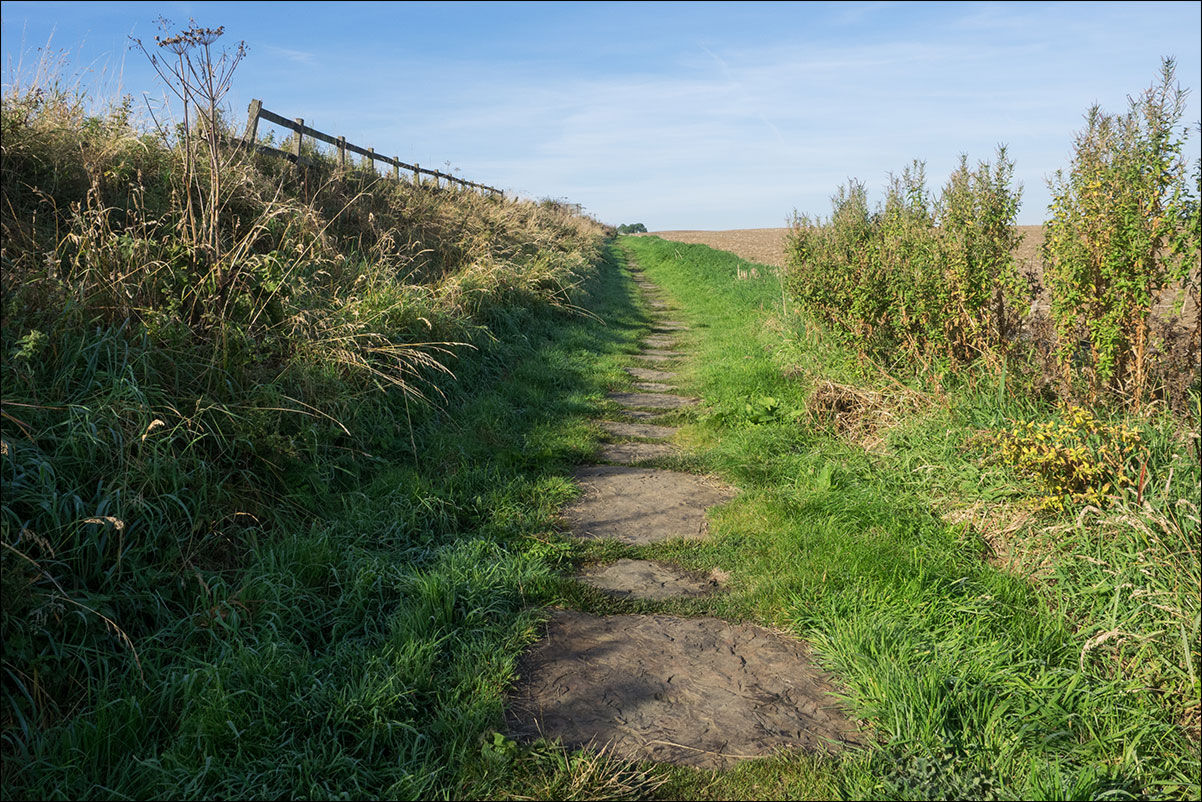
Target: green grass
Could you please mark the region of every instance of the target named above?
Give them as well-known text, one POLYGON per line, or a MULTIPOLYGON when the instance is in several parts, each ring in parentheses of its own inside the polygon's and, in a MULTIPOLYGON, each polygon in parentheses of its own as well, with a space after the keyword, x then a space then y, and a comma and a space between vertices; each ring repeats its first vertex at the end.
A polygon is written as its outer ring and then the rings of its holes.
POLYGON ((702 407, 667 413, 685 450, 663 466, 722 475, 744 492, 713 515, 712 539, 636 547, 570 540, 560 529, 573 466, 594 459, 600 430, 589 420, 619 413, 604 393, 634 386, 623 370, 650 321, 614 250, 598 259, 601 227, 555 203, 504 202, 383 182, 318 166, 315 194, 277 161, 253 159, 231 165, 229 220, 262 224, 219 232, 246 256, 227 305, 193 306, 207 279, 194 245, 180 238, 175 146, 134 130, 125 111, 91 119, 68 98, 4 97, 3 439, 0 517, 4 647, 0 745, 4 795, 15 798, 276 797, 744 798, 1198 796, 1198 747, 1182 731, 1199 714, 1198 448, 1168 416, 1142 418, 1152 479, 1141 502, 1003 529, 964 517, 973 504, 1015 513, 1036 489, 977 446, 980 432, 1050 410, 985 370, 900 388, 795 316, 770 268, 739 281, 733 256, 649 238, 623 240, 685 321, 682 391, 705 399, 702 407), (759 622, 795 630, 840 679, 874 746, 835 759, 783 754, 720 774, 624 764, 542 742, 519 746, 503 736, 503 704, 519 658, 551 603, 604 613, 671 612, 759 622), (624 556, 667 559, 692 569, 730 571, 731 591, 713 598, 656 603, 614 600, 567 578, 582 564, 624 556), (847 422, 811 413, 864 403, 847 422), (1012 552, 1004 566, 986 560, 991 546, 1012 552))
POLYGON ((1142 422, 1162 453, 1152 468, 1160 483, 1174 477, 1143 510, 1128 506, 1075 519, 1035 519, 1013 536, 1015 548, 1033 557, 1008 568, 990 561, 982 531, 947 514, 973 501, 1019 510, 1029 489, 1004 466, 993 465, 970 444, 982 428, 1046 410, 1039 402, 1012 396, 982 378, 896 391, 924 399, 914 410, 890 419, 870 449, 814 419, 806 410, 825 380, 885 392, 893 385, 793 317, 784 324, 779 281, 766 267, 758 279, 736 279, 737 258, 709 248, 626 237, 620 243, 693 324, 693 354, 681 389, 706 400, 684 433, 700 463, 743 489, 739 497, 714 514, 710 539, 643 547, 638 553, 698 569, 723 568, 732 572, 730 593, 691 606, 696 611, 788 627, 813 644, 818 657, 844 683, 851 707, 873 734, 876 747, 833 764, 804 760, 747 768, 718 779, 676 772, 668 796, 692 798, 822 794, 834 786, 847 797, 944 798, 994 795, 1005 798, 1198 797, 1198 748, 1180 725, 1198 700, 1197 454, 1162 419, 1142 422))
MULTIPOLYGON (((411 439, 381 431, 369 467, 348 480, 297 484, 287 502, 294 519, 267 531, 241 530, 239 567, 220 571, 211 565, 179 574, 176 582, 204 586, 196 607, 136 644, 143 682, 131 660, 91 659, 109 671, 93 677, 76 711, 5 743, 5 795, 45 798, 216 797, 451 797, 496 795, 517 779, 532 792, 597 796, 644 781, 642 774, 544 746, 523 750, 521 760, 500 759, 483 747, 491 733, 503 728, 502 704, 519 653, 534 638, 542 602, 556 597, 571 550, 557 523, 558 508, 576 492, 566 476, 595 450, 595 429, 589 422, 643 325, 629 285, 611 261, 595 272, 575 297, 607 321, 545 309, 515 309, 493 321, 493 341, 457 360, 457 382, 442 385, 449 399, 436 413, 419 413, 411 439)), ((396 428, 379 410, 381 428, 396 428)), ((404 414, 396 398, 390 412, 404 414)))

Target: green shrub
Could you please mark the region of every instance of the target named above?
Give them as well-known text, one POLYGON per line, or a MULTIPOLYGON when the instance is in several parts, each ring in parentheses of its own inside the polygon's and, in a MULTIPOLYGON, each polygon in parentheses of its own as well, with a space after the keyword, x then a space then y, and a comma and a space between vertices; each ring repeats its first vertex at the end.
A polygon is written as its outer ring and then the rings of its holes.
MULTIPOLYGON (((1150 324, 1153 307, 1165 289, 1179 288, 1178 305, 1191 282, 1196 295, 1199 251, 1199 179, 1189 177, 1184 153, 1187 131, 1180 124, 1187 93, 1174 83, 1174 61, 1163 62, 1160 82, 1132 100, 1126 115, 1108 115, 1095 105, 1086 115, 1086 128, 1075 137, 1073 162, 1067 173, 1059 170, 1050 182, 1053 195, 1044 249, 1046 279, 1051 295, 1051 313, 1058 337, 1057 352, 1062 372, 1062 392, 1077 396, 1079 384, 1091 402, 1105 393, 1139 406, 1161 384, 1188 384, 1197 374, 1197 327, 1184 335, 1192 340, 1192 365, 1173 365, 1164 336, 1157 337, 1150 324)), ((1184 397, 1179 387, 1173 396, 1184 397)))
POLYGON ((1000 147, 995 165, 984 161, 973 171, 964 156, 935 203, 926 188, 923 164, 918 161, 890 180, 883 206, 870 211, 865 185, 853 180, 836 192, 828 221, 795 215, 788 242, 787 288, 803 307, 868 356, 894 364, 929 364, 932 359, 950 360, 955 365, 1004 352, 1013 335, 1025 288, 1018 276, 1012 251, 1018 239, 1015 223, 1021 190, 1012 186, 1013 165, 1000 147))

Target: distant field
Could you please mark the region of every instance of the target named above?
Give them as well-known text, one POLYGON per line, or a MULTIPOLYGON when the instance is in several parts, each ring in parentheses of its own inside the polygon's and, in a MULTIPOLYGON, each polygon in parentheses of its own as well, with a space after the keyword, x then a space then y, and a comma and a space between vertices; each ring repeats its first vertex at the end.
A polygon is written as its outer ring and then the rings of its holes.
MULTIPOLYGON (((671 241, 694 244, 703 244, 716 249, 728 251, 746 260, 780 267, 785 265, 785 244, 789 228, 759 228, 752 229, 707 231, 703 230, 680 230, 654 231, 649 234, 671 241)), ((1038 252, 1043 240, 1043 226, 1019 226, 1019 231, 1025 236, 1017 251, 1021 267, 1025 269, 1029 265, 1037 265, 1038 252)))
POLYGON ((702 230, 677 230, 648 232, 653 236, 657 236, 667 240, 692 244, 702 244, 713 248, 730 252, 748 261, 781 267, 785 265, 785 243, 789 228, 760 228, 753 229, 710 231, 702 230))

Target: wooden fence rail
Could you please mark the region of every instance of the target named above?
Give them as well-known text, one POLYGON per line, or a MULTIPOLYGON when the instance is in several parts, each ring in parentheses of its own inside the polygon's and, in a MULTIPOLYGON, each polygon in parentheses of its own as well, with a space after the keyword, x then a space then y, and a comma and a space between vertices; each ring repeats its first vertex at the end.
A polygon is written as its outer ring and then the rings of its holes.
POLYGON ((301 157, 301 146, 304 136, 335 146, 338 150, 339 166, 345 168, 347 152, 353 153, 369 160, 374 171, 377 160, 392 166, 394 178, 400 179, 402 170, 413 173, 413 182, 419 185, 423 183, 422 175, 433 177, 436 188, 441 180, 504 197, 503 191, 492 187, 465 180, 439 171, 422 168, 417 164, 409 164, 394 158, 377 154, 373 148, 364 148, 347 142, 344 136, 335 137, 305 125, 303 118, 290 119, 264 108, 260 100, 254 98, 248 106, 248 122, 241 141, 258 151, 283 157, 302 165, 307 163, 305 157, 301 157), (291 130, 293 134, 286 151, 256 142, 259 119, 265 120, 291 130))

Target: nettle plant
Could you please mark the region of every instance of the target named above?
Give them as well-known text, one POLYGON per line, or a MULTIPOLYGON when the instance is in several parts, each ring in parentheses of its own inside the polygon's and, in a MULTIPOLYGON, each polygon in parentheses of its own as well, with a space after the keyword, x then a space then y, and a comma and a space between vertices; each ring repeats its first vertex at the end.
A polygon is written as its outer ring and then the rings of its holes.
POLYGON ((1174 83, 1175 62, 1164 60, 1159 83, 1131 100, 1128 112, 1111 116, 1095 106, 1086 114, 1086 128, 1076 135, 1074 157, 1068 172, 1058 171, 1049 182, 1053 194, 1044 247, 1045 276, 1051 295, 1051 313, 1058 337, 1057 353, 1066 395, 1085 394, 1092 403, 1108 391, 1138 408, 1149 395, 1166 348, 1149 326, 1153 307, 1167 288, 1185 290, 1198 261, 1198 188, 1191 184, 1184 148, 1188 131, 1180 125, 1187 93, 1174 83))

